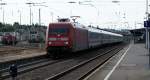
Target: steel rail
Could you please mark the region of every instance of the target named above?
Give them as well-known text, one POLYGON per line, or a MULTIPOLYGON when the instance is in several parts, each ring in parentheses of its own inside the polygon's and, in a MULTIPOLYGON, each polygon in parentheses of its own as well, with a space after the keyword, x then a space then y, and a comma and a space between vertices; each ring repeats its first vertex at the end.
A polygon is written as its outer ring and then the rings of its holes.
MULTIPOLYGON (((32 65, 44 62, 48 60, 49 59, 41 59, 43 60, 35 61, 30 63, 22 64, 24 65, 19 65, 18 68, 20 68, 32 65)), ((9 67, 8 67, 4 69, 2 69, 1 68, 0 73, 7 72, 9 71, 9 67)))
POLYGON ((46 79, 44 80, 56 80, 60 78, 61 77, 62 77, 68 73, 69 73, 74 70, 85 65, 86 64, 102 56, 107 54, 116 49, 118 48, 114 48, 110 50, 106 52, 105 52, 102 54, 88 60, 82 62, 77 65, 74 66, 64 71, 57 74, 46 79))
POLYGON ((94 67, 81 77, 77 80, 83 80, 85 78, 98 68, 105 63, 116 54, 121 50, 124 48, 121 48, 119 49, 118 50, 114 52, 114 54, 109 56, 106 60, 102 61, 102 63, 100 63, 94 67))
MULTIPOLYGON (((64 60, 59 61, 61 60, 54 60, 56 61, 52 61, 48 62, 50 61, 46 62, 43 63, 43 61, 41 64, 37 63, 36 65, 36 63, 32 64, 34 65, 30 64, 28 66, 24 64, 25 66, 22 65, 19 69, 18 67, 18 73, 19 75, 26 72, 36 69, 42 67, 50 65, 63 61, 64 60)), ((0 74, 2 75, 1 78, 4 79, 11 77, 10 76, 9 72, 7 71, 0 74)))

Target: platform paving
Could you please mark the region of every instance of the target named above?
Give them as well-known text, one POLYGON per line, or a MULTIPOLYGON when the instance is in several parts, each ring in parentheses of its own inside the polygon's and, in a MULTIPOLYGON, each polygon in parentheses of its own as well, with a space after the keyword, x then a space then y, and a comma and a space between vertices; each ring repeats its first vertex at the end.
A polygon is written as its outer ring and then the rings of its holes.
POLYGON ((149 58, 148 53, 146 48, 145 50, 145 45, 140 43, 141 44, 135 44, 131 43, 130 46, 131 47, 127 50, 127 49, 129 46, 127 47, 122 51, 114 57, 107 63, 101 68, 98 69, 93 73, 84 80, 150 80, 150 71, 149 62, 149 58), (116 64, 120 59, 125 52, 127 52, 126 55, 124 57, 119 64, 114 70, 113 72, 112 69, 113 69, 116 64), (107 76, 108 78, 105 77, 107 76), (111 72, 112 71, 112 74, 111 72))

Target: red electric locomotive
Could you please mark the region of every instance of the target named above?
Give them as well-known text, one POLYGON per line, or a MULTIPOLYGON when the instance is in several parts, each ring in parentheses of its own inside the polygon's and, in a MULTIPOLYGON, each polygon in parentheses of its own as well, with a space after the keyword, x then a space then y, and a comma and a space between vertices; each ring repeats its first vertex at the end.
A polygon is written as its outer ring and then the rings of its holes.
POLYGON ((60 19, 62 20, 58 20, 60 21, 55 23, 50 23, 48 29, 47 28, 46 43, 47 47, 46 47, 48 55, 57 56, 59 56, 59 53, 65 51, 70 52, 71 50, 71 52, 83 50, 88 49, 88 38, 87 33, 88 35, 88 30, 82 28, 85 26, 78 24, 74 24, 68 21, 70 20, 66 19, 60 19))

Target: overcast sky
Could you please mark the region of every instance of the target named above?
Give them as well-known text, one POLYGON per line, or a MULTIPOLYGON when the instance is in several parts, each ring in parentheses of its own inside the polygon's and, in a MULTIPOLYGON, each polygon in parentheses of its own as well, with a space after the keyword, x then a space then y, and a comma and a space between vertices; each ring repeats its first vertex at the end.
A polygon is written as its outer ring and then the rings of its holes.
MULTIPOLYGON (((30 10, 29 5, 25 4, 25 3, 29 2, 38 3, 42 3, 42 5, 45 5, 49 7, 39 6, 32 6, 32 23, 38 23, 38 9, 41 8, 41 23, 45 25, 48 25, 53 19, 53 23, 57 18, 58 16, 61 17, 79 16, 81 17, 77 20, 81 23, 85 25, 93 24, 94 25, 99 25, 100 27, 120 29, 120 28, 124 29, 125 28, 135 28, 135 23, 142 23, 144 23, 143 22, 145 15, 145 1, 147 0, 118 0, 121 2, 117 3, 112 3, 112 0, 3 0, 0 2, 4 2, 8 4, 4 6, 0 9, 0 19, 1 23, 3 20, 2 15, 3 17, 3 11, 4 9, 4 13, 5 23, 8 23, 19 22, 19 15, 21 11, 21 23, 24 24, 29 24, 30 22, 30 18, 29 14, 30 10), (67 3, 71 1, 77 2, 75 3, 67 3), (79 5, 78 2, 84 2, 84 3, 79 5), (93 6, 89 5, 90 4, 94 5, 93 6), (83 5, 85 4, 89 4, 87 5, 83 5), (52 20, 52 16, 53 14, 53 18, 52 20), (128 25, 129 22, 129 27, 128 25)), ((138 24, 137 25, 136 29, 137 28, 143 27, 142 25, 138 24)))

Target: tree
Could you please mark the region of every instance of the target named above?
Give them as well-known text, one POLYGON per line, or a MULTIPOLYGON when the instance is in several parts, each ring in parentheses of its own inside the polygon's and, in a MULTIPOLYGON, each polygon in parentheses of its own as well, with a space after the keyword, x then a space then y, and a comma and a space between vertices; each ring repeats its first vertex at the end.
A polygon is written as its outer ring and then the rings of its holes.
POLYGON ((0 28, 4 27, 3 26, 3 25, 0 21, 0 28))
POLYGON ((18 22, 14 22, 13 27, 15 27, 15 29, 19 29, 20 27, 20 26, 18 22))

